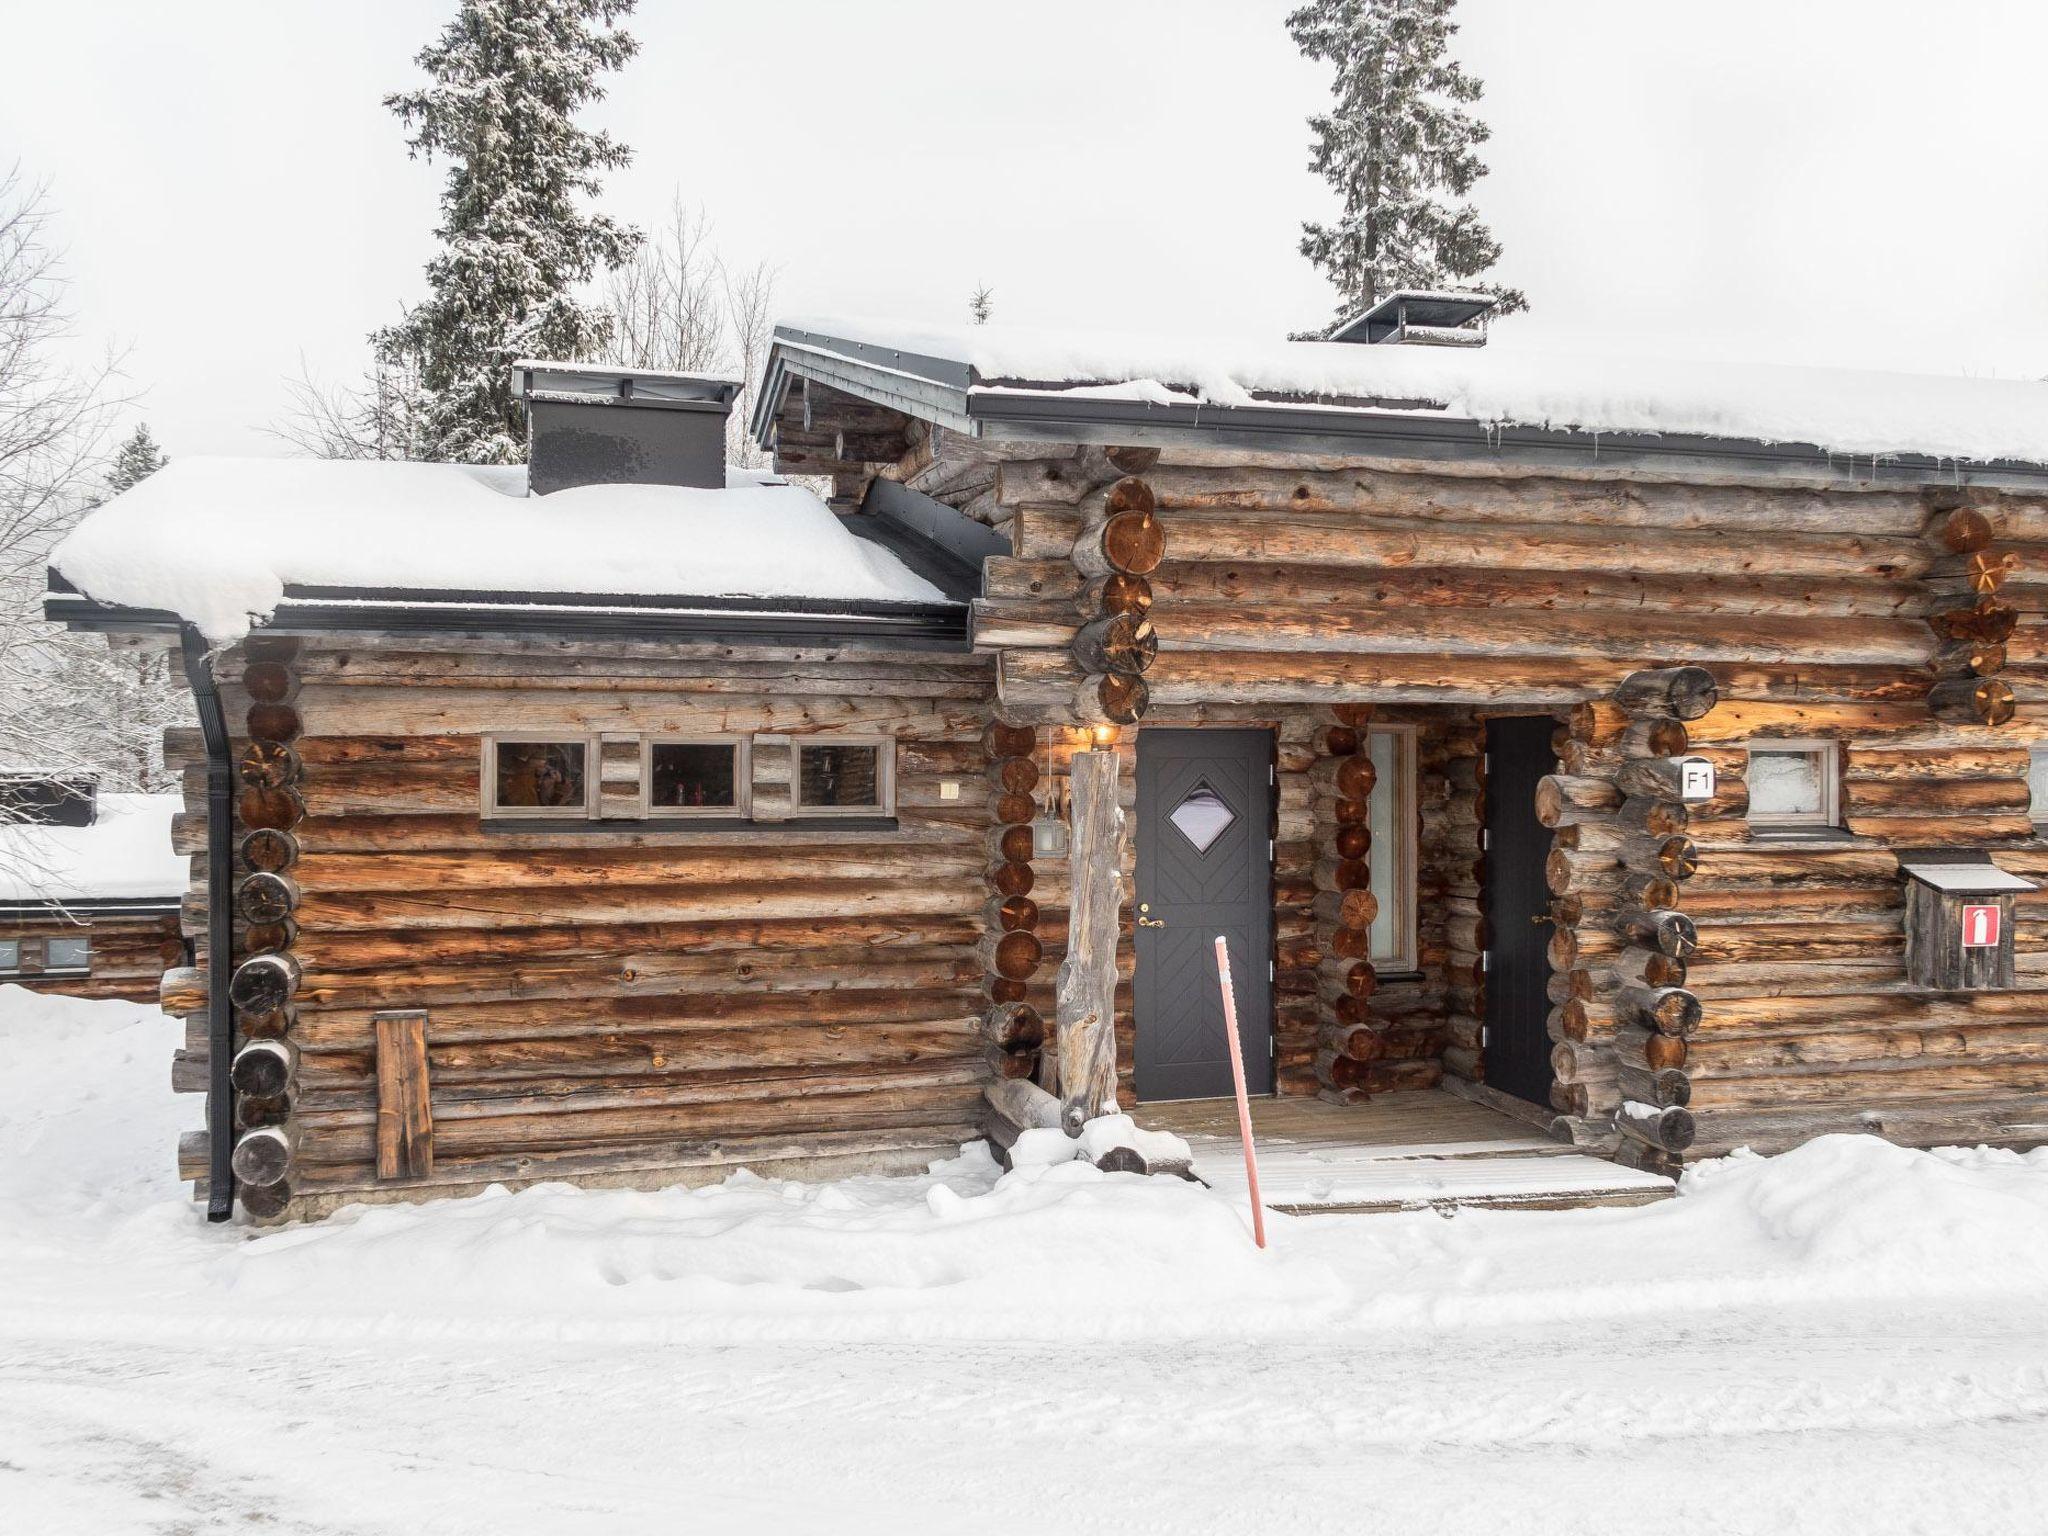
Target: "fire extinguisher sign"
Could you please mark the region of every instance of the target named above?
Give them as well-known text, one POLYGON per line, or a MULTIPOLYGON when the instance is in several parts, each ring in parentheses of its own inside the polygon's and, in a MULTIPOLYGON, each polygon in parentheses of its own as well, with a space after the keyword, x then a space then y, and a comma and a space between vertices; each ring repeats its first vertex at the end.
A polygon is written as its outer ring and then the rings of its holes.
POLYGON ((1962 945, 1966 948, 1996 947, 2000 944, 2001 910, 1996 904, 1965 904, 1961 911, 1962 945))

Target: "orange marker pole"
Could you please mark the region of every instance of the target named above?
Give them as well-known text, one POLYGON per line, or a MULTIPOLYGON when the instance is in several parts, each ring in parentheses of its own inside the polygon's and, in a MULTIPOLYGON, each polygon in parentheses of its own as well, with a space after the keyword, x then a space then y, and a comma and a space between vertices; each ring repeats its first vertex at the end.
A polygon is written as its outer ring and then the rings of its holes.
POLYGON ((1242 1056, 1235 999, 1225 938, 1220 935, 1214 940, 1226 1025, 1226 1029, 1251 1206, 1253 1229, 1257 1246, 1264 1249, 1266 1242, 1246 1077, 1242 1056))

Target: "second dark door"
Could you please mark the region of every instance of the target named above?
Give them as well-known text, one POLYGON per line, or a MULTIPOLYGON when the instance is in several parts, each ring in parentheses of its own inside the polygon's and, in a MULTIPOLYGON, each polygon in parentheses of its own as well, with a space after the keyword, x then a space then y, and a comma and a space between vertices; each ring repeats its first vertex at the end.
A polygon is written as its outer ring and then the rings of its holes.
POLYGON ((1484 905, 1488 938, 1486 952, 1484 1078, 1489 1085, 1547 1108, 1553 1078, 1547 1025, 1550 970, 1547 947, 1552 933, 1545 866, 1551 835, 1536 818, 1535 797, 1538 781, 1557 768, 1551 741, 1557 722, 1550 716, 1493 718, 1486 725, 1484 905))
POLYGON ((1135 1079, 1141 1101, 1229 1096, 1233 1089, 1214 951, 1215 937, 1225 935, 1233 975, 1248 1088, 1252 1093, 1270 1093, 1273 1084, 1271 958, 1272 944, 1271 838, 1274 746, 1272 733, 1263 730, 1145 729, 1137 739, 1135 1079))

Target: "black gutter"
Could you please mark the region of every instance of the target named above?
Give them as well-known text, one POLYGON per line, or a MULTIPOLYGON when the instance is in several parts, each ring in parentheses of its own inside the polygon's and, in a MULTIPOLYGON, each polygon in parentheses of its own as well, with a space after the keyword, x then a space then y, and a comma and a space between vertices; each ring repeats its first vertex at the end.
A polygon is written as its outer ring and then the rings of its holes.
POLYGON ((83 898, 77 899, 50 898, 0 902, 0 917, 16 918, 53 917, 147 917, 173 915, 182 909, 182 901, 176 898, 83 898))
MULTIPOLYGON (((621 597, 617 595, 294 586, 260 627, 274 633, 371 632, 400 634, 529 633, 743 645, 827 646, 865 641, 925 649, 967 649, 968 616, 964 602, 841 602, 807 599, 621 597)), ((52 568, 44 608, 46 620, 80 630, 184 630, 177 614, 100 603, 75 590, 52 568)))
POLYGON ((207 755, 208 953, 208 1069, 207 1124, 209 1143, 208 1221, 221 1222, 232 1219, 235 1189, 232 1161, 235 1109, 231 1072, 234 1032, 230 991, 233 973, 232 885, 234 868, 233 829, 233 770, 227 722, 204 638, 195 625, 182 626, 182 660, 187 681, 193 695, 207 755))

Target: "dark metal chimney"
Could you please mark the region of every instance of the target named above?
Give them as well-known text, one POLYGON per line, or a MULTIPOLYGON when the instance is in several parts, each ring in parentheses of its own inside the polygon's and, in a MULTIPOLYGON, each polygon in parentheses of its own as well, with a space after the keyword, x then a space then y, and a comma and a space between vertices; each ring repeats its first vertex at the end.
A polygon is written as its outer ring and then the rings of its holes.
POLYGON ((737 381, 680 373, 584 364, 523 360, 514 364, 514 383, 529 412, 529 492, 537 495, 583 485, 625 483, 720 488, 725 484, 725 438, 727 417, 741 386, 737 381))

